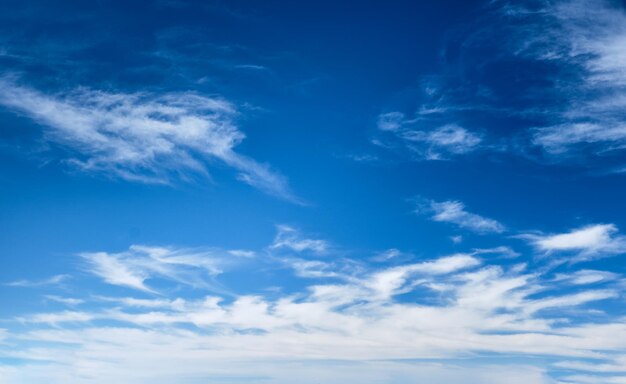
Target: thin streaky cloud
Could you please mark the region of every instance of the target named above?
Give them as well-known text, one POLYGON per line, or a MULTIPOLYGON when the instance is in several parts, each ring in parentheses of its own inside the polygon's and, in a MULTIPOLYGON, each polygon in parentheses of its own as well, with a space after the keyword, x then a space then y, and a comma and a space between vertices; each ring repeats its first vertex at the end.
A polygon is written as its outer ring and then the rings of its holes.
POLYGON ((619 234, 618 228, 613 224, 593 224, 584 227, 573 229, 569 232, 553 234, 537 234, 529 233, 516 236, 516 237, 528 240, 536 249, 539 252, 547 255, 563 253, 572 255, 569 261, 582 261, 602 257, 622 254, 626 253, 626 236, 619 234))
POLYGON ((275 250, 287 249, 296 252, 312 252, 318 254, 323 254, 329 249, 330 245, 326 240, 320 239, 314 239, 303 237, 297 229, 287 225, 277 225, 277 233, 273 242, 269 248, 275 250))
POLYGON ((581 270, 571 273, 561 273, 556 275, 555 278, 556 281, 562 281, 577 285, 584 285, 600 283, 609 281, 613 281, 618 279, 620 275, 612 272, 596 270, 588 270, 581 270))
POLYGON ((221 98, 204 96, 191 92, 166 93, 162 94, 109 92, 83 88, 79 88, 60 94, 48 94, 26 86, 18 85, 16 81, 6 78, 0 79, 0 105, 31 118, 43 127, 45 139, 69 148, 67 162, 86 172, 103 173, 129 181, 151 183, 170 183, 177 179, 188 179, 195 176, 209 178, 209 162, 216 160, 236 170, 238 179, 264 192, 296 202, 300 202, 290 191, 286 178, 274 171, 268 166, 236 152, 235 147, 244 140, 245 136, 234 123, 237 113, 234 105, 221 98))
POLYGON ((55 285, 59 285, 65 282, 71 278, 71 276, 66 274, 60 274, 41 280, 18 280, 6 283, 5 285, 15 287, 23 287, 34 288, 55 285))
POLYGON ((232 262, 232 258, 227 258, 214 250, 204 250, 184 249, 169 247, 160 247, 137 245, 133 245, 126 251, 117 253, 99 252, 89 252, 79 254, 85 260, 84 269, 109 284, 130 288, 148 293, 157 294, 157 290, 149 285, 148 281, 152 279, 162 279, 197 288, 207 289, 220 292, 225 292, 212 278, 222 273, 222 267, 232 262))
POLYGON ((85 302, 85 300, 81 299, 74 298, 68 297, 63 297, 55 295, 45 295, 44 297, 48 300, 70 306, 74 306, 79 305, 85 302))
POLYGON ((429 215, 433 221, 450 223, 467 230, 480 234, 497 233, 501 233, 505 231, 506 227, 495 219, 489 218, 467 211, 463 202, 453 200, 443 201, 436 201, 432 200, 419 204, 416 213, 429 215))
POLYGON ((626 117, 623 113, 626 101, 623 95, 626 88, 626 9, 622 3, 608 0, 573 0, 551 1, 540 0, 515 2, 493 1, 484 6, 480 17, 452 34, 442 59, 440 72, 423 76, 416 99, 418 106, 412 113, 398 110, 378 115, 377 127, 386 135, 400 139, 402 145, 409 145, 412 137, 421 144, 410 146, 424 157, 434 159, 447 158, 480 150, 496 153, 509 153, 547 163, 587 164, 606 168, 606 159, 612 160, 609 169, 623 168, 622 156, 626 147, 626 117), (505 81, 498 81, 497 73, 509 73, 505 81), (438 127, 448 127, 438 136, 433 129, 438 127), (439 136, 444 140, 434 140, 439 136))
POLYGON ((401 147, 407 149, 414 155, 423 160, 444 160, 475 151, 480 148, 482 139, 480 134, 468 130, 456 124, 446 124, 428 129, 420 128, 421 119, 408 119, 402 112, 387 112, 379 115, 377 125, 380 132, 384 134, 377 141, 383 146, 391 146, 397 141, 401 147), (386 138, 392 138, 391 142, 386 138))

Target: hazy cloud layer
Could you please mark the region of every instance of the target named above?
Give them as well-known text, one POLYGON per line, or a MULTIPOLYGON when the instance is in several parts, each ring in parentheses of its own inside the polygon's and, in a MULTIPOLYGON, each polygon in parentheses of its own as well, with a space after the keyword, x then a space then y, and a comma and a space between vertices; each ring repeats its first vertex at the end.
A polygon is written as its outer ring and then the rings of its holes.
MULTIPOLYGON (((277 239, 267 249, 254 252, 265 256, 235 256, 223 251, 197 251, 167 247, 134 246, 122 253, 97 252, 81 254, 85 270, 105 283, 128 288, 126 296, 50 296, 59 308, 54 311, 24 314, 17 319, 26 329, 8 329, 3 336, 8 349, 0 350, 1 357, 22 359, 29 370, 2 365, 1 378, 33 383, 45 376, 50 383, 108 382, 120 380, 131 383, 177 379, 183 382, 213 378, 219 382, 241 382, 259 379, 276 383, 313 380, 308 376, 334 366, 329 382, 354 380, 394 382, 394 377, 415 380, 440 377, 451 382, 492 383, 509 381, 510 372, 518 372, 520 382, 541 383, 571 382, 579 373, 597 381, 597 372, 610 372, 620 381, 619 361, 626 355, 626 323, 619 316, 608 320, 601 310, 603 302, 622 299, 619 274, 598 270, 576 269, 563 273, 530 271, 525 264, 502 265, 481 259, 481 255, 505 252, 500 248, 478 250, 393 265, 372 264, 343 258, 291 259, 272 257, 286 243, 291 251, 314 250, 322 243, 307 242, 291 228, 279 225, 277 239), (220 295, 204 282, 224 271, 219 266, 228 269, 254 269, 261 275, 279 265, 291 267, 302 288, 294 292, 250 293, 220 295), (553 368, 570 370, 571 375, 558 382, 550 378, 551 365, 518 363, 490 368, 489 363, 458 358, 471 355, 502 354, 518 357, 545 356, 557 362, 553 368), (153 280, 191 287, 196 293, 190 297, 169 289, 158 293, 149 284, 153 280), (419 363, 401 362, 406 359, 424 361, 419 363), (239 263, 226 264, 233 256, 239 263)), ((538 250, 569 248, 597 247, 603 236, 574 230, 570 235, 549 235, 536 239, 538 250), (560 236, 575 236, 577 240, 563 242, 560 236)))

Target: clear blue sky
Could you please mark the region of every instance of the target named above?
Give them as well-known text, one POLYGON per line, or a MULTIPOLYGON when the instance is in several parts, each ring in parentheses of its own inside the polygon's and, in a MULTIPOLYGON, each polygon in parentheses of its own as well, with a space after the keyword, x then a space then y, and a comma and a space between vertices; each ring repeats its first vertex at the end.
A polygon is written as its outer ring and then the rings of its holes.
POLYGON ((623 2, 602 0, 286 2, 160 0, 148 1, 2 1, 0 8, 0 383, 439 383, 626 383, 625 253, 626 249, 626 13, 623 2))

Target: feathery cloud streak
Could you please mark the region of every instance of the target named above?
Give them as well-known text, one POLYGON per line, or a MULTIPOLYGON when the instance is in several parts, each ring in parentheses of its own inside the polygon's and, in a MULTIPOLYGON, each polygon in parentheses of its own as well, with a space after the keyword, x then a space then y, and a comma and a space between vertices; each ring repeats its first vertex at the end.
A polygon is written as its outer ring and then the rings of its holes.
POLYGON ((168 183, 177 178, 188 179, 195 175, 209 177, 208 164, 214 160, 224 164, 238 172, 238 179, 269 194, 296 201, 288 186, 286 179, 265 165, 238 153, 233 149, 246 137, 233 123, 237 113, 232 104, 220 98, 204 96, 190 92, 157 94, 139 93, 114 93, 84 88, 80 88, 61 94, 48 94, 20 85, 7 77, 0 79, 0 105, 30 118, 43 126, 46 140, 64 146, 68 151, 68 162, 86 172, 98 172, 131 181, 151 183, 168 183))
POLYGON ((408 119, 402 112, 388 112, 378 116, 378 130, 387 134, 378 140, 386 140, 378 143, 384 146, 393 145, 397 142, 419 158, 425 160, 445 160, 460 155, 466 154, 477 150, 482 140, 481 135, 470 131, 456 124, 450 124, 424 129, 419 124, 429 126, 423 119, 408 119), (388 141, 389 136, 394 140, 388 141))
POLYGON ((469 230, 480 234, 495 233, 503 233, 507 228, 499 222, 493 219, 484 217, 474 213, 468 212, 462 202, 450 200, 441 202, 433 201, 429 201, 423 204, 419 204, 416 213, 432 215, 431 219, 435 221, 451 223, 461 228, 469 230))
POLYGON ((538 251, 548 254, 560 252, 568 252, 576 255, 575 261, 580 261, 590 259, 596 257, 615 255, 626 253, 626 236, 618 234, 618 228, 613 224, 595 224, 572 230, 566 233, 545 235, 529 234, 520 235, 519 237, 529 239, 538 251))
MULTIPOLYGON (((466 154, 477 149, 522 154, 543 161, 558 162, 585 161, 619 169, 623 168, 621 157, 626 146, 626 100, 623 96, 626 86, 626 12, 622 3, 603 0, 562 0, 554 1, 490 2, 476 21, 456 30, 442 54, 442 72, 423 78, 420 85, 422 92, 416 97, 420 106, 410 113, 395 110, 381 114, 378 120, 378 129, 392 135, 413 149, 418 141, 417 151, 425 158, 449 158, 453 155, 466 154)), ((388 143, 382 139, 376 139, 377 143, 388 143)))
POLYGON ((198 288, 209 289, 217 289, 210 279, 220 274, 224 265, 233 263, 232 257, 226 252, 219 252, 215 250, 200 250, 134 245, 127 251, 119 253, 95 252, 83 253, 79 255, 86 261, 85 270, 103 279, 106 283, 134 289, 150 293, 157 293, 154 289, 147 285, 146 281, 150 279, 164 279, 198 288))

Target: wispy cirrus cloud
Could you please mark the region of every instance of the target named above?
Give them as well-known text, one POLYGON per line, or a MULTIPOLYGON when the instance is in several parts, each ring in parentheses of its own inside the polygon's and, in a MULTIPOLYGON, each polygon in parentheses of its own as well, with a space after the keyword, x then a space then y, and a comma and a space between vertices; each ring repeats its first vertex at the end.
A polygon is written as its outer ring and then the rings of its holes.
POLYGON ((50 301, 57 302, 65 305, 72 306, 80 305, 80 304, 84 303, 84 300, 80 299, 73 298, 67 297, 63 297, 55 295, 45 295, 45 298, 50 301))
POLYGON ((533 143, 540 146, 553 155, 567 154, 571 151, 583 145, 592 145, 596 147, 597 151, 604 152, 618 151, 626 148, 626 124, 606 124, 602 122, 574 122, 548 127, 538 128, 534 130, 533 143))
MULTIPOLYGON (((413 290, 416 284, 421 284, 425 281, 416 277, 423 276, 428 277, 441 276, 480 265, 481 261, 472 255, 468 254, 456 254, 433 260, 410 264, 405 264, 391 268, 370 271, 361 263, 351 260, 342 260, 342 262, 330 262, 315 260, 304 260, 298 259, 284 260, 295 272, 299 277, 308 278, 333 278, 349 282, 351 286, 349 290, 355 295, 362 296, 368 300, 388 300, 392 297, 413 290)), ((318 288, 318 294, 329 295, 334 288, 318 288)), ((335 296, 341 298, 340 289, 335 296)))
POLYGON ((285 249, 297 252, 310 252, 318 254, 324 253, 329 249, 330 245, 327 240, 319 239, 314 239, 303 237, 297 229, 287 225, 277 225, 277 233, 273 242, 269 248, 275 250, 285 249))
POLYGON ((506 227, 496 220, 489 218, 467 211, 464 204, 459 201, 450 200, 437 202, 433 200, 418 204, 417 213, 430 215, 432 220, 440 222, 445 222, 453 224, 461 228, 469 230, 480 234, 495 233, 501 233, 505 231, 506 227))
POLYGON ((482 140, 481 135, 470 131, 456 124, 448 124, 436 127, 428 128, 428 124, 421 119, 408 119, 403 113, 395 111, 381 114, 378 118, 378 130, 388 135, 380 137, 377 142, 384 140, 385 146, 394 145, 394 142, 407 149, 414 155, 425 160, 443 160, 477 150, 482 140), (394 138, 390 143, 387 139, 388 137, 394 138), (420 123, 425 126, 421 128, 420 123))
POLYGON ((613 224, 595 224, 571 230, 565 233, 555 234, 525 234, 517 236, 529 240, 534 247, 540 252, 547 254, 560 253, 567 253, 575 255, 572 261, 581 261, 599 257, 602 257, 626 253, 626 236, 620 235, 617 227, 613 224))
POLYGON ((6 285, 14 287, 30 287, 35 288, 54 285, 58 285, 63 283, 72 277, 66 274, 59 274, 45 279, 39 280, 18 280, 6 283, 6 285))
POLYGON ((285 177, 274 171, 268 166, 236 152, 235 147, 246 137, 235 124, 237 113, 234 105, 219 97, 209 97, 191 92, 154 94, 142 92, 134 93, 110 92, 84 88, 79 88, 58 94, 50 94, 22 85, 4 76, 0 81, 0 106, 29 117, 42 126, 45 140, 62 146, 67 149, 67 162, 86 172, 96 172, 131 181, 150 183, 169 183, 177 179, 187 180, 196 177, 209 177, 209 165, 212 161, 224 164, 237 172, 238 179, 269 194, 297 202, 297 198, 291 192, 285 177))
POLYGON ((626 9, 622 3, 605 0, 516 1, 515 2, 499 1, 488 2, 476 20, 453 31, 442 53, 441 72, 422 77, 416 99, 419 106, 413 111, 394 111, 379 115, 378 128, 410 145, 415 131, 419 144, 414 147, 426 157, 433 153, 435 158, 450 158, 453 154, 469 153, 478 149, 522 155, 543 162, 578 162, 621 170, 623 153, 626 148, 626 100, 623 96, 626 86, 626 9), (448 127, 440 146, 431 137, 439 127, 448 127))
POLYGON ((597 364, 581 361, 572 361, 572 360, 557 362, 555 366, 572 370, 585 372, 612 373, 626 373, 626 355, 618 355, 604 362, 597 364))
POLYGON ((218 286, 210 279, 222 272, 221 266, 227 263, 226 259, 215 251, 133 245, 127 251, 118 253, 98 252, 90 252, 79 254, 85 260, 85 271, 99 277, 108 284, 116 285, 156 294, 157 290, 147 284, 149 279, 163 279, 198 288, 219 290, 218 286))
POLYGON ((520 54, 555 65, 561 72, 576 71, 576 77, 562 84, 559 91, 573 95, 558 117, 561 121, 549 126, 536 128, 533 134, 533 143, 556 155, 578 151, 609 154, 614 151, 618 152, 626 148, 626 116, 623 112, 626 101, 622 95, 626 89, 626 12, 623 5, 613 2, 597 0, 570 0, 547 5, 545 9, 546 15, 537 20, 537 25, 527 28, 532 38, 527 50, 521 50, 520 54), (550 31, 547 36, 544 31, 547 26, 550 31))
POLYGON ((581 285, 593 284, 603 282, 615 280, 619 278, 618 274, 606 271, 594 270, 580 270, 573 273, 565 274, 559 274, 554 278, 558 281, 564 281, 572 284, 581 285))

